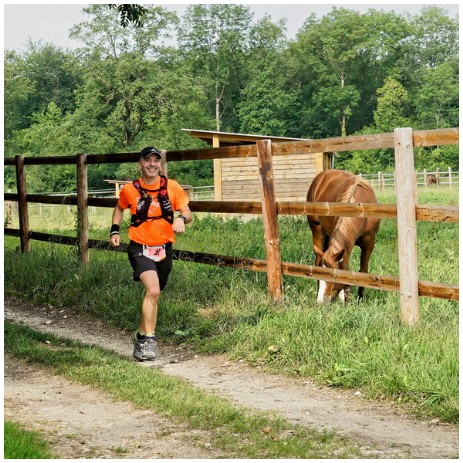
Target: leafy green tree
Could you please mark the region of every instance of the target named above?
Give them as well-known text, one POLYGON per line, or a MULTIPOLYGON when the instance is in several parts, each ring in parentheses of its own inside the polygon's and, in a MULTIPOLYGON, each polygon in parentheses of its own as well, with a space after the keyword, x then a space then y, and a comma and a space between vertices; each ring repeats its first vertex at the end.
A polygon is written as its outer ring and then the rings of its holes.
MULTIPOLYGON (((55 103, 51 102, 46 111, 34 114, 32 124, 27 128, 17 133, 15 143, 19 152, 31 156, 51 156, 75 154, 75 141, 72 135, 62 123, 63 118, 63 114, 61 109, 57 107, 55 103)), ((76 187, 75 174, 75 166, 64 165, 52 166, 30 166, 34 168, 28 170, 28 192, 64 192, 75 191, 76 187)))
POLYGON ((195 121, 210 123, 210 119, 205 114, 205 97, 201 87, 194 82, 192 76, 178 71, 175 66, 171 69, 153 61, 147 60, 138 55, 126 54, 117 59, 91 62, 84 75, 84 83, 77 93, 78 110, 73 114, 84 138, 94 133, 103 138, 113 140, 113 149, 131 149, 142 144, 158 144, 170 149, 178 148, 183 135, 180 129, 187 127, 195 121))
POLYGON ((196 4, 188 6, 179 33, 179 40, 180 48, 191 62, 194 73, 207 90, 210 106, 215 116, 215 128, 218 132, 225 125, 233 130, 234 120, 234 102, 238 95, 242 78, 243 61, 247 44, 246 33, 249 29, 251 21, 251 15, 248 7, 241 5, 221 4, 200 5, 196 4), (228 122, 224 125, 224 120, 228 122))
POLYGON ((4 63, 4 134, 7 145, 14 131, 27 127, 28 121, 27 117, 25 117, 28 113, 28 102, 35 90, 35 83, 25 76, 22 71, 24 67, 23 59, 14 52, 6 52, 4 63))
POLYGON ((427 68, 423 73, 423 84, 420 91, 417 95, 415 101, 418 124, 418 128, 424 128, 428 129, 435 128, 457 127, 459 124, 458 113, 459 115, 459 83, 458 68, 451 62, 447 62, 438 65, 433 68, 427 68))
POLYGON ((238 115, 241 122, 240 131, 246 133, 268 135, 281 136, 285 136, 285 121, 283 116, 292 103, 291 95, 285 92, 283 88, 276 85, 274 72, 269 69, 264 69, 261 73, 255 75, 242 92, 242 98, 241 102, 237 104, 238 115))
POLYGON ((424 76, 427 69, 434 68, 440 64, 451 61, 457 63, 459 50, 458 19, 451 18, 446 14, 444 9, 436 6, 427 6, 422 9, 420 15, 409 19, 409 33, 405 40, 401 42, 402 53, 396 60, 394 77, 401 81, 407 89, 412 99, 420 94, 424 76))
POLYGON ((112 8, 116 8, 120 17, 120 23, 122 27, 127 27, 131 23, 138 27, 143 27, 143 16, 147 11, 147 9, 141 5, 127 4, 110 4, 109 7, 112 8))
POLYGON ((249 79, 241 92, 240 100, 236 106, 241 132, 266 135, 286 136, 286 116, 290 113, 296 97, 292 89, 286 87, 286 75, 280 71, 284 66, 284 58, 282 53, 287 43, 285 36, 285 21, 273 23, 269 16, 265 16, 251 28, 249 36, 249 49, 246 60, 246 73, 249 79))
POLYGON ((63 112, 54 102, 50 102, 45 112, 35 113, 32 118, 33 121, 29 128, 23 130, 17 134, 17 141, 20 152, 26 152, 33 156, 48 156, 68 154, 75 154, 77 151, 77 147, 72 135, 66 126, 63 122, 64 118, 63 112))
MULTIPOLYGON (((203 142, 186 135, 181 128, 196 128, 300 137, 319 138, 348 134, 388 132, 399 126, 409 125, 416 129, 458 126, 458 21, 447 16, 444 9, 428 6, 416 17, 373 9, 363 14, 344 8, 334 8, 324 17, 309 16, 294 41, 287 42, 285 21, 274 22, 267 16, 254 23, 248 7, 243 5, 189 5, 178 32, 179 46, 165 46, 163 40, 171 35, 180 22, 176 15, 156 5, 119 5, 123 12, 139 6, 139 17, 126 15, 126 28, 120 25, 121 13, 108 5, 95 4, 84 7, 89 19, 72 28, 71 35, 82 40, 85 46, 75 52, 63 51, 49 44, 30 42, 24 53, 6 52, 4 56, 4 112, 5 154, 48 155, 137 151, 148 144, 169 150, 203 146, 203 142)), ((337 154, 335 165, 357 172, 393 170, 393 156, 389 149, 337 154)), ((43 173, 34 165, 27 171, 34 191, 74 190, 74 165, 60 172, 59 166, 43 173)), ((169 163, 169 174, 185 184, 202 185, 212 182, 212 161, 169 163)), ((455 146, 416 149, 416 168, 458 168, 458 150, 455 146)), ((104 178, 132 178, 139 173, 128 166, 106 164, 89 168, 90 188, 104 188, 104 178)), ((5 185, 13 184, 10 169, 5 174, 5 185)))
POLYGON ((411 22, 413 29, 413 34, 410 38, 410 52, 409 56, 413 59, 414 64, 420 67, 429 67, 433 68, 443 63, 458 57, 459 47, 459 28, 458 19, 453 19, 446 14, 445 9, 437 6, 429 6, 423 8, 420 15, 416 16, 411 22))
POLYGON ((79 79, 73 57, 62 50, 50 44, 45 44, 29 42, 24 61, 24 66, 22 70, 22 75, 34 83, 34 92, 30 97, 28 103, 28 109, 29 115, 36 112, 44 110, 52 101, 66 113, 74 109, 74 91, 79 83, 79 79))
POLYGON ((333 8, 331 12, 319 20, 312 14, 306 21, 295 42, 291 44, 289 52, 290 71, 293 76, 293 84, 299 88, 300 109, 296 115, 302 135, 313 137, 323 137, 353 133, 372 122, 372 114, 375 104, 376 91, 393 65, 395 56, 400 53, 400 44, 405 36, 406 27, 400 27, 405 23, 394 14, 372 11, 362 14, 343 8, 333 8))
POLYGON ((339 133, 344 136, 347 134, 347 126, 348 120, 359 101, 359 93, 354 83, 354 79, 358 72, 356 68, 361 62, 358 51, 364 49, 368 31, 359 14, 345 9, 333 9, 330 13, 317 22, 313 16, 307 20, 302 31, 298 37, 298 45, 305 50, 303 54, 308 66, 312 68, 312 74, 317 81, 324 84, 313 88, 310 105, 306 114, 312 120, 317 120, 318 127, 323 131, 329 131, 332 135, 339 133), (322 117, 317 117, 320 110, 324 111, 322 117), (338 130, 334 130, 337 125, 338 130))
POLYGON ((32 123, 32 114, 44 111, 52 101, 65 113, 74 110, 74 92, 79 82, 73 57, 52 45, 29 42, 26 51, 21 55, 15 52, 6 52, 4 59, 5 66, 4 71, 5 123, 5 134, 7 139, 6 148, 8 155, 11 149, 15 150, 11 140, 15 130, 26 128, 32 123))
POLYGON ((85 45, 82 51, 91 55, 97 54, 106 57, 118 58, 122 54, 129 52, 135 52, 144 55, 150 53, 157 55, 162 49, 158 42, 163 38, 169 36, 171 27, 177 25, 178 19, 175 13, 170 12, 159 6, 151 6, 144 8, 142 17, 143 28, 131 22, 125 27, 121 27, 120 23, 111 10, 102 4, 93 4, 82 9, 91 19, 75 25, 71 30, 70 37, 81 40, 85 45))
MULTIPOLYGON (((423 83, 415 98, 416 114, 416 128, 429 129, 436 128, 459 127, 459 85, 458 68, 453 59, 432 68, 426 68, 423 72, 423 83)), ((457 171, 459 167, 459 153, 458 146, 452 145, 422 148, 415 151, 415 165, 421 169, 427 169, 432 171, 438 168, 446 170, 450 167, 457 171)))
MULTIPOLYGON (((407 115, 410 109, 410 104, 408 99, 408 95, 405 89, 399 82, 392 78, 387 78, 383 86, 377 90, 378 97, 377 102, 377 107, 374 113, 374 119, 375 125, 367 128, 361 131, 362 134, 375 133, 386 133, 391 132, 397 127, 406 127, 410 126, 410 121, 407 115)), ((390 149, 383 149, 379 150, 367 150, 352 152, 344 152, 339 154, 336 158, 336 167, 345 169, 357 174, 381 171, 391 171, 394 167, 394 152, 390 149)))
POLYGON ((377 107, 374 113, 374 120, 376 129, 381 133, 393 131, 396 127, 406 127, 410 126, 410 118, 406 115, 410 113, 410 104, 407 92, 401 83, 392 78, 387 78, 383 86, 377 90, 378 98, 377 103, 377 107))
POLYGON ((459 171, 459 149, 458 145, 449 145, 445 146, 440 146, 415 149, 415 169, 433 171, 439 169, 444 172, 447 171, 449 167, 455 171, 459 171))

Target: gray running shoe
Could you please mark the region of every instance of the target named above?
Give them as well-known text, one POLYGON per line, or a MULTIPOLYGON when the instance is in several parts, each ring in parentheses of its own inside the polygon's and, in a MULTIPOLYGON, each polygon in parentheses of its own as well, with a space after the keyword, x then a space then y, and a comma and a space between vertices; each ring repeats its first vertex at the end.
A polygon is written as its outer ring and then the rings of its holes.
POLYGON ((146 341, 141 341, 137 339, 137 331, 133 335, 134 350, 133 355, 135 359, 141 362, 146 361, 155 360, 156 338, 154 337, 146 337, 146 341))

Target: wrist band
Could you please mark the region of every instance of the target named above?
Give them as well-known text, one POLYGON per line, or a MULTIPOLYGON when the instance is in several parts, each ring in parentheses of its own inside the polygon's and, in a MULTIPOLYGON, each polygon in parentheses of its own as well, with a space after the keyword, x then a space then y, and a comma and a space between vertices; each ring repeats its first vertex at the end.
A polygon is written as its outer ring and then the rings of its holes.
POLYGON ((120 233, 120 226, 116 224, 112 224, 110 231, 110 236, 112 236, 116 234, 119 235, 120 233))

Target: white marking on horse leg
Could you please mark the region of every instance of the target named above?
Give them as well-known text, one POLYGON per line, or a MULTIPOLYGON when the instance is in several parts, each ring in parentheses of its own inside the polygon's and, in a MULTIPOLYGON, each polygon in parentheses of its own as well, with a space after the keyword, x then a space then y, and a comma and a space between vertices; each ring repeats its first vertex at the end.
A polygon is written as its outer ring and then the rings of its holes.
POLYGON ((346 301, 346 296, 345 291, 344 289, 340 291, 338 296, 340 301, 343 303, 347 302, 346 301))
POLYGON ((323 303, 324 301, 324 296, 326 288, 326 282, 322 280, 320 280, 319 283, 319 290, 317 300, 318 303, 323 303))

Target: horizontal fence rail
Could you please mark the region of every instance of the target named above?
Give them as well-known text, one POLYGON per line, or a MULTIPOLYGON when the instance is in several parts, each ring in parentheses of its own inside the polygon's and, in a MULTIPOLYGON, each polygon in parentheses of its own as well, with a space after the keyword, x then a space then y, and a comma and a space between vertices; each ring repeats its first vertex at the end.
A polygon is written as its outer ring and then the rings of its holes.
MULTIPOLYGON (((447 171, 443 170, 429 171, 416 172, 416 182, 417 186, 429 188, 450 187, 459 187, 459 171, 454 171, 449 167, 447 171)), ((387 173, 379 172, 376 174, 360 174, 358 175, 367 180, 373 187, 373 188, 381 190, 389 188, 395 188, 396 183, 395 178, 395 173, 393 172, 387 173)))
MULTIPOLYGON (((367 217, 395 219, 397 214, 397 206, 393 204, 361 203, 353 204, 324 202, 320 203, 314 202, 276 202, 276 208, 278 215, 304 215, 313 214, 325 216, 367 217)), ((190 201, 189 205, 192 212, 225 213, 250 214, 260 215, 262 211, 262 206, 260 202, 205 201, 190 201)), ((459 223, 459 206, 422 205, 416 205, 416 220, 421 221, 459 223)), ((28 203, 38 203, 62 205, 77 205, 77 196, 65 195, 60 196, 56 195, 52 196, 33 194, 26 194, 28 203)), ((88 206, 114 208, 117 203, 117 198, 94 198, 88 197, 88 206)), ((3 198, 7 201, 18 201, 18 195, 14 193, 5 193, 3 198)))
MULTIPOLYGON (((373 289, 398 292, 400 288, 399 279, 392 276, 382 276, 360 272, 341 270, 336 270, 315 266, 281 262, 283 275, 328 281, 338 283, 354 285, 359 285, 373 289)), ((175 249, 173 250, 174 260, 178 260, 227 267, 238 269, 262 272, 267 272, 267 264, 266 260, 251 258, 220 255, 175 249)), ((457 301, 459 300, 459 290, 458 285, 440 284, 424 281, 418 281, 420 296, 425 296, 457 301)), ((30 232, 30 238, 39 241, 74 246, 78 246, 78 239, 74 237, 38 232, 30 232)), ((88 243, 89 248, 117 252, 128 252, 128 244, 123 243, 116 249, 112 248, 107 241, 90 239, 88 243)), ((21 231, 17 229, 5 229, 5 235, 19 237, 21 231)))
MULTIPOLYGON (((459 144, 459 132, 458 128, 414 132, 410 129, 397 129, 392 133, 384 134, 274 143, 269 140, 260 140, 256 144, 206 149, 171 151, 166 153, 166 161, 177 161, 253 157, 257 157, 256 169, 260 172, 262 202, 190 201, 190 209, 195 212, 258 214, 263 216, 267 260, 263 260, 175 250, 175 259, 267 272, 269 291, 274 300, 282 301, 281 274, 329 281, 390 291, 399 291, 401 295, 402 320, 411 325, 418 321, 418 295, 459 301, 459 286, 419 281, 416 260, 416 220, 453 222, 459 222, 458 207, 420 205, 416 203, 416 174, 413 169, 413 147, 459 144), (277 215, 304 215, 308 214, 332 216, 373 217, 398 220, 399 236, 399 278, 281 262, 277 219, 277 215), (401 179, 396 179, 396 187, 401 199, 397 205, 289 202, 275 202, 272 156, 295 154, 303 156, 313 153, 374 149, 395 148, 396 169, 401 175, 401 179), (409 264, 403 267, 404 261, 409 264)), ((19 156, 5 159, 4 164, 16 166, 18 193, 5 193, 4 200, 18 202, 20 230, 5 228, 5 235, 19 236, 23 253, 29 251, 29 240, 33 239, 77 246, 81 262, 88 263, 88 252, 90 248, 110 250, 109 243, 88 238, 88 207, 114 207, 118 199, 90 196, 87 187, 87 168, 88 164, 134 162, 138 160, 139 153, 117 153, 92 155, 32 157, 19 156), (77 195, 60 195, 26 194, 25 165, 42 165, 75 164, 77 172, 77 195), (78 206, 78 234, 77 238, 29 231, 27 204, 32 202, 78 206)), ((122 245, 120 251, 126 250, 126 245, 122 245)))
MULTIPOLYGON (((312 140, 308 139, 300 141, 272 143, 272 156, 293 154, 311 154, 321 152, 336 152, 388 148, 394 148, 394 133, 387 134, 356 136, 312 140)), ((208 160, 239 157, 257 157, 257 145, 241 145, 239 146, 169 151, 166 154, 166 161, 208 160)), ((459 144, 459 128, 454 128, 413 132, 413 147, 459 144)), ((139 160, 139 152, 131 153, 95 154, 88 154, 86 160, 87 164, 115 163, 134 162, 139 160)), ((24 157, 24 165, 76 165, 76 156, 44 156, 42 157, 24 157)), ((15 165, 15 158, 4 158, 4 165, 15 165)))

